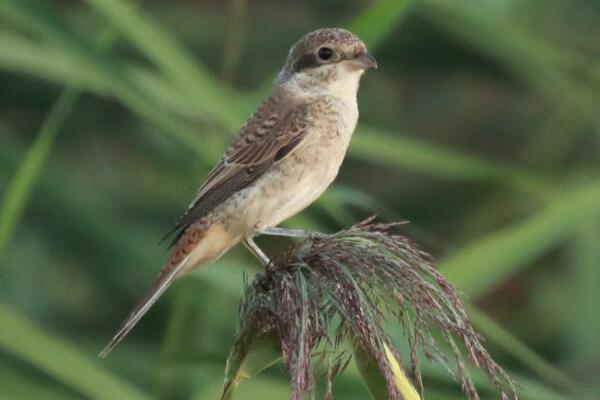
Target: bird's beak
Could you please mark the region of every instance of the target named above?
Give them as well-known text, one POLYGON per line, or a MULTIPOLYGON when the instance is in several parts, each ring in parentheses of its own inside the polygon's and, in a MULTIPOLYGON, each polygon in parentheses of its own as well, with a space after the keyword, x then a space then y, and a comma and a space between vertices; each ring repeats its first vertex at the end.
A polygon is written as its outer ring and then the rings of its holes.
POLYGON ((376 60, 375 59, 371 54, 365 52, 360 54, 352 61, 358 67, 365 70, 370 69, 372 68, 377 69, 378 65, 376 60))

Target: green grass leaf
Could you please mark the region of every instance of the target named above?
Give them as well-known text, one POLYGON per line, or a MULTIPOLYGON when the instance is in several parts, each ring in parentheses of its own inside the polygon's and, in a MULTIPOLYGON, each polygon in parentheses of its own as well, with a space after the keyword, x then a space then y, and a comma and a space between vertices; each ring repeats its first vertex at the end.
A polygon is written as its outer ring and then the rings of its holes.
MULTIPOLYGON (((76 101, 79 93, 72 87, 68 87, 62 93, 50 111, 44 122, 36 140, 27 153, 16 175, 9 186, 0 208, 0 254, 6 245, 10 236, 14 229, 27 204, 27 201, 40 174, 41 169, 49 155, 56 136, 76 101)), ((98 40, 98 47, 103 49, 110 46, 114 38, 110 31, 103 31, 98 40)), ((13 44, 13 49, 20 48, 13 44)))
POLYGON ((360 126, 350 148, 350 155, 365 160, 379 164, 410 170, 417 172, 448 179, 454 179, 484 181, 507 185, 517 190, 527 192, 542 199, 550 197, 553 191, 549 183, 533 174, 510 167, 499 165, 483 159, 442 148, 404 136, 391 134, 382 130, 364 126, 360 126))
POLYGON ((231 353, 228 358, 226 367, 225 378, 222 395, 222 400, 233 400, 240 384, 244 381, 257 375, 262 371, 280 360, 282 356, 281 339, 274 335, 268 334, 256 335, 250 334, 249 337, 236 343, 231 353))
MULTIPOLYGON (((377 400, 386 400, 388 396, 385 377, 383 377, 376 360, 371 354, 359 345, 354 344, 354 358, 359 371, 369 390, 373 398, 377 400)), ((420 400, 421 397, 411 382, 407 377, 405 372, 402 367, 385 344, 386 356, 393 374, 397 389, 403 400, 420 400)))
MULTIPOLYGON (((70 85, 65 88, 48 114, 35 141, 28 151, 15 176, 9 186, 0 208, 0 254, 7 243, 27 204, 32 191, 53 146, 56 137, 78 98, 79 92, 70 85)), ((105 50, 110 47, 116 38, 113 31, 107 29, 99 34, 96 45, 101 50, 105 50)), ((18 48, 13 45, 13 49, 18 48)))
POLYGON ((397 26, 402 16, 406 15, 406 10, 412 1, 409 0, 379 0, 373 6, 359 14, 350 25, 350 30, 363 40, 372 53, 376 52, 393 28, 397 26))
POLYGON ((161 27, 146 14, 124 1, 118 0, 87 0, 88 4, 104 16, 145 55, 158 66, 165 76, 180 90, 187 93, 191 97, 200 98, 205 105, 205 110, 210 117, 222 123, 229 129, 239 129, 240 115, 247 115, 251 110, 248 104, 238 100, 242 97, 234 95, 227 87, 218 83, 215 77, 172 37, 169 32, 161 27))
POLYGON ((424 7, 424 14, 441 27, 454 34, 462 40, 472 45, 482 52, 491 56, 525 82, 541 92, 550 94, 555 102, 567 107, 589 121, 594 121, 597 117, 597 105, 600 100, 598 84, 592 86, 592 81, 573 78, 581 68, 588 68, 590 60, 585 64, 578 63, 584 56, 570 49, 558 45, 542 37, 535 36, 512 20, 508 11, 510 7, 497 3, 483 3, 470 0, 461 0, 449 2, 444 0, 419 0, 418 3, 424 7))
POLYGON ((600 303, 600 291, 598 287, 600 280, 600 269, 598 263, 600 259, 600 229, 597 224, 598 218, 589 218, 589 222, 583 225, 570 242, 570 252, 573 268, 569 270, 570 292, 573 297, 573 308, 578 312, 572 312, 569 321, 571 328, 567 331, 571 338, 572 348, 570 352, 573 359, 585 363, 600 357, 600 344, 597 330, 600 325, 600 314, 597 307, 600 303))
POLYGON ((0 347, 3 351, 30 363, 54 378, 87 397, 94 399, 120 399, 125 400, 146 399, 149 398, 138 389, 111 374, 101 367, 98 360, 82 354, 70 344, 45 332, 43 328, 34 324, 22 316, 5 303, 0 303, 0 325, 4 327, 0 331, 0 347))
MULTIPOLYGON (((25 22, 35 33, 46 35, 45 39, 54 43, 37 44, 22 36, 8 32, 0 33, 0 64, 12 70, 28 72, 46 78, 61 79, 63 84, 71 83, 77 87, 90 87, 105 95, 109 93, 118 99, 139 115, 188 148, 202 155, 204 159, 212 159, 213 155, 206 143, 212 140, 207 134, 204 140, 189 125, 164 112, 155 101, 133 84, 131 79, 125 74, 125 68, 106 55, 92 50, 93 45, 82 40, 49 9, 40 9, 39 3, 29 0, 25 3, 8 0, 0 9, 0 15, 17 18, 25 22)), ((206 107, 214 107, 212 103, 208 102, 206 107)))
POLYGON ((60 128, 70 111, 77 98, 77 92, 73 89, 66 89, 53 107, 43 125, 37 138, 28 151, 15 176, 8 187, 0 207, 0 254, 5 247, 13 231, 25 208, 34 186, 39 177, 43 166, 51 150, 60 128))
POLYGON ((600 181, 595 180, 580 187, 570 188, 550 203, 543 209, 526 220, 497 231, 464 247, 441 262, 440 269, 449 280, 471 296, 475 297, 485 293, 495 286, 509 279, 527 267, 529 263, 549 249, 573 235, 585 222, 600 215, 600 181))
POLYGON ((508 353, 520 361, 531 370, 535 372, 549 384, 556 386, 562 389, 567 389, 575 394, 579 389, 580 385, 562 371, 541 357, 524 343, 507 331, 500 325, 472 305, 469 309, 469 314, 475 325, 483 334, 486 339, 500 346, 508 353))
POLYGON ((70 392, 64 388, 59 388, 54 385, 43 383, 38 378, 33 376, 27 372, 21 373, 13 368, 7 368, 0 371, 2 378, 0 382, 0 393, 3 397, 15 400, 27 400, 34 399, 55 400, 78 400, 80 397, 70 392))

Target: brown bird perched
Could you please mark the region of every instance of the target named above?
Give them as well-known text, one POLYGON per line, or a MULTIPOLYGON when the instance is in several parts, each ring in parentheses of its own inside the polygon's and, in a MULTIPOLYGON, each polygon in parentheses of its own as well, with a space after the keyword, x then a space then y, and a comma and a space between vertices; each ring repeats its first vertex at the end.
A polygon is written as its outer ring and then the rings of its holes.
POLYGON ((152 288, 131 313, 113 338, 100 354, 103 358, 123 339, 176 278, 185 275, 198 266, 212 262, 241 240, 265 265, 270 261, 253 241, 253 237, 262 234, 290 236, 305 236, 303 231, 277 228, 278 224, 299 212, 316 200, 334 180, 344 157, 358 119, 357 94, 360 78, 365 70, 378 67, 376 61, 367 51, 365 44, 355 35, 343 29, 322 29, 311 32, 302 38, 291 48, 285 64, 277 78, 273 92, 243 126, 216 167, 211 171, 187 210, 170 232, 175 236, 171 255, 152 288))

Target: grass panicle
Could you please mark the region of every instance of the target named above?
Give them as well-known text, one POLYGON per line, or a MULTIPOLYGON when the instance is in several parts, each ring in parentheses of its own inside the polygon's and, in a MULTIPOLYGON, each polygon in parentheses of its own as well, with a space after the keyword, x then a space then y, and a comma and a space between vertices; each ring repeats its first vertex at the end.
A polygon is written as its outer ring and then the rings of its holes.
POLYGON ((390 353, 402 364, 403 359, 384 330, 384 321, 393 315, 400 323, 411 350, 404 364, 410 364, 410 374, 416 386, 423 393, 418 354, 422 354, 431 361, 443 364, 461 386, 467 398, 473 400, 480 398, 469 373, 469 366, 483 370, 504 399, 517 398, 515 386, 512 379, 491 357, 482 344, 482 338, 474 329, 456 290, 437 270, 428 256, 406 237, 393 233, 394 224, 373 223, 369 220, 332 235, 307 240, 291 248, 265 271, 248 284, 240 308, 240 325, 230 359, 238 358, 245 353, 253 337, 277 337, 280 341, 284 365, 291 377, 291 400, 301 399, 303 394, 313 392, 315 387, 315 360, 323 361, 316 354, 334 354, 328 373, 328 396, 332 399, 331 378, 343 370, 348 358, 341 344, 348 341, 371 356, 384 379, 389 399, 405 399, 408 395, 400 389, 390 353), (435 339, 439 333, 453 353, 454 362, 450 361, 435 339), (321 352, 321 345, 328 350, 321 352))

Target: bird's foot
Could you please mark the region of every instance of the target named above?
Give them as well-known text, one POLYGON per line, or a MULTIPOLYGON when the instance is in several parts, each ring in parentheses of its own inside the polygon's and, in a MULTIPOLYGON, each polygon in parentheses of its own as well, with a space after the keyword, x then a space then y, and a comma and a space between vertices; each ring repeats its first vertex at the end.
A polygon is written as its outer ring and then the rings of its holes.
POLYGON ((321 238, 327 236, 324 234, 319 232, 309 231, 298 229, 292 229, 277 227, 270 227, 259 231, 259 234, 274 236, 279 236, 299 238, 306 238, 310 239, 321 238))
POLYGON ((246 247, 259 261, 263 266, 267 268, 271 265, 271 261, 268 257, 262 250, 254 241, 254 240, 250 238, 246 238, 241 241, 246 247))

